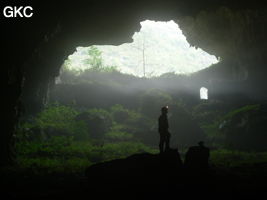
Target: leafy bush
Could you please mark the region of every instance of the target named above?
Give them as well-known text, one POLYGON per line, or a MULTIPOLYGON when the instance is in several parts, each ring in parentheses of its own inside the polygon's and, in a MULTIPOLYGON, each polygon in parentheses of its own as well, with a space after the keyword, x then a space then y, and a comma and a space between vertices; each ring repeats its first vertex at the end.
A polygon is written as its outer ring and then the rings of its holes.
POLYGON ((69 129, 70 128, 65 126, 70 126, 68 122, 72 121, 78 113, 78 112, 70 107, 62 105, 54 104, 51 105, 47 106, 44 110, 37 115, 36 122, 37 124, 40 128, 53 127, 60 129, 65 129, 65 128, 69 129))
POLYGON ((111 131, 112 132, 108 132, 105 136, 106 140, 112 142, 128 141, 133 139, 133 135, 129 133, 125 132, 111 131))
POLYGON ((240 115, 244 113, 258 111, 260 109, 260 105, 259 104, 255 104, 253 105, 247 105, 237 109, 231 111, 224 116, 223 119, 230 119, 237 116, 238 115, 240 115))
POLYGON ((79 173, 83 172, 86 168, 92 164, 89 160, 82 158, 73 158, 69 159, 55 158, 50 158, 46 157, 42 158, 27 158, 21 157, 18 159, 18 163, 21 169, 29 169, 31 172, 31 176, 33 172, 36 175, 46 175, 52 173, 79 173))
POLYGON ((122 123, 126 121, 130 116, 130 111, 126 109, 121 105, 119 104, 117 104, 113 106, 110 109, 111 115, 114 120, 118 123, 122 123))
POLYGON ((85 65, 87 65, 93 70, 99 71, 100 70, 103 68, 103 64, 102 53, 98 48, 94 46, 90 46, 90 49, 89 47, 88 52, 89 58, 83 61, 85 65))
POLYGON ((141 113, 137 112, 133 110, 127 109, 122 106, 117 104, 111 107, 111 114, 115 120, 116 123, 113 124, 112 129, 113 135, 118 134, 124 138, 120 140, 126 140, 125 135, 126 132, 127 134, 128 141, 130 139, 129 134, 133 135, 132 136, 132 141, 141 141, 147 144, 155 143, 156 124, 156 120, 151 119, 141 113), (123 134, 124 136, 121 135, 123 134))
POLYGON ((86 111, 77 115, 76 120, 81 122, 82 120, 88 127, 88 131, 90 138, 100 139, 104 137, 104 134, 108 132, 110 129, 112 125, 112 118, 111 116, 106 110, 102 109, 90 109, 86 111))
POLYGON ((233 167, 250 164, 265 163, 267 162, 267 153, 265 152, 260 153, 252 152, 246 152, 234 150, 222 149, 217 149, 219 150, 215 150, 211 151, 210 157, 210 161, 212 165, 214 165, 218 167, 222 167, 227 168, 233 167))
POLYGON ((56 103, 55 104, 51 104, 47 106, 44 110, 39 113, 33 122, 36 128, 43 132, 46 137, 59 136, 73 136, 75 140, 76 139, 88 139, 88 131, 87 127, 85 123, 80 121, 76 121, 75 119, 78 114, 78 111, 77 111, 73 108, 69 106, 60 105, 56 103))
POLYGON ((267 121, 266 112, 263 105, 247 105, 231 111, 222 118, 220 122, 220 127, 221 132, 225 135, 225 142, 228 148, 241 150, 246 151, 256 150, 257 151, 267 151, 266 141, 267 137, 266 133, 267 129, 266 124, 267 121))
POLYGON ((153 153, 158 153, 158 151, 147 146, 142 143, 138 142, 119 142, 117 143, 108 143, 103 146, 102 149, 104 156, 104 160, 109 160, 126 157, 132 155, 132 154, 148 152, 153 153))
POLYGON ((215 100, 211 100, 207 101, 203 101, 192 108, 192 115, 194 119, 198 121, 201 125, 206 125, 214 122, 215 121, 220 120, 222 116, 226 113, 227 113, 227 107, 223 102, 215 100))
POLYGON ((40 174, 40 173, 65 172, 80 172, 90 165, 99 162, 107 161, 108 160, 126 157, 135 153, 148 152, 155 153, 157 151, 141 143, 135 142, 125 142, 107 143, 100 145, 95 146, 90 142, 75 141, 71 138, 67 138, 62 136, 55 136, 45 141, 18 142, 16 146, 17 152, 17 162, 21 168, 30 169, 35 173, 40 174))

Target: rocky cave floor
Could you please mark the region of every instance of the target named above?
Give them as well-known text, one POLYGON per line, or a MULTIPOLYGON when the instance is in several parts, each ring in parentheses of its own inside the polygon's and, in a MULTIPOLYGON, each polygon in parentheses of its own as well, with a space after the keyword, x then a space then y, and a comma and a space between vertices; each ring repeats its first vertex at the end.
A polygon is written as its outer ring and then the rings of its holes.
POLYGON ((191 169, 185 168, 176 155, 167 155, 137 154, 124 159, 119 159, 93 165, 87 169, 84 173, 77 174, 51 174, 36 176, 32 172, 2 173, 1 184, 2 196, 8 197, 7 199, 21 199, 25 198, 42 199, 62 199, 66 198, 75 199, 111 197, 128 199, 131 198, 177 198, 226 199, 265 199, 267 196, 267 184, 266 180, 267 170, 267 164, 264 163, 253 166, 242 166, 236 169, 229 170, 212 167, 208 170, 191 169), (246 170, 248 176, 238 176, 238 172, 246 170), (253 173, 252 177, 250 173, 253 173))

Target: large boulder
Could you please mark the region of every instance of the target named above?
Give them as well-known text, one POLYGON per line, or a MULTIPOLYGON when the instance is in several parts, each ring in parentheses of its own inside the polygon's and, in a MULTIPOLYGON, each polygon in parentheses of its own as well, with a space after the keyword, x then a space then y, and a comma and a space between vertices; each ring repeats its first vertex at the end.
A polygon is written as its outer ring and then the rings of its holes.
POLYGON ((108 184, 133 185, 141 185, 145 184, 151 185, 169 182, 175 182, 177 178, 181 173, 182 166, 182 162, 179 153, 176 149, 174 149, 162 154, 152 154, 148 153, 136 154, 128 157, 124 159, 118 159, 101 163, 96 164, 89 167, 86 171, 86 175, 88 178, 89 182, 95 186, 97 185, 108 184))
POLYGON ((209 168, 209 158, 210 152, 209 148, 205 147, 203 143, 204 142, 199 142, 199 146, 194 146, 190 147, 186 153, 185 158, 184 164, 187 169, 192 170, 193 170, 198 173, 199 171, 208 170, 209 168))

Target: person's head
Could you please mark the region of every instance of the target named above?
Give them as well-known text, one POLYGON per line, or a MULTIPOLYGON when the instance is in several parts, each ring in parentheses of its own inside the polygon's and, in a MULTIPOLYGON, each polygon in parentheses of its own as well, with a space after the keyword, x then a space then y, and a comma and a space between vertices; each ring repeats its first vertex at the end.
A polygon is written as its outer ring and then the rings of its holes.
POLYGON ((163 114, 167 114, 168 112, 168 106, 165 106, 161 108, 162 115, 163 114))
POLYGON ((204 142, 203 141, 199 141, 201 142, 198 142, 199 147, 200 146, 204 146, 204 142))

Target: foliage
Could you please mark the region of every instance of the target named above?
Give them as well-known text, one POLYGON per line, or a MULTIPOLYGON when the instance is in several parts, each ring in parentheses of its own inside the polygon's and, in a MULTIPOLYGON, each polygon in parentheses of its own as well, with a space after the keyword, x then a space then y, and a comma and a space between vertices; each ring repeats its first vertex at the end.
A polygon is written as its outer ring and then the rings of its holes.
POLYGON ((111 131, 105 134, 105 136, 106 140, 112 142, 117 141, 115 142, 122 141, 128 141, 132 139, 133 137, 133 135, 129 133, 125 132, 111 131))
POLYGON ((84 60, 84 64, 89 66, 92 70, 94 70, 98 71, 102 69, 103 65, 102 57, 102 53, 97 47, 93 46, 91 46, 90 48, 89 46, 88 52, 87 52, 89 56, 89 58, 84 60))
POLYGON ((65 60, 60 72, 60 76, 59 78, 61 83, 66 83, 73 84, 78 82, 78 76, 81 72, 82 74, 82 70, 75 69, 71 68, 71 62, 68 58, 67 60, 65 60))
POLYGON ((256 105, 247 105, 240 108, 234 110, 225 115, 225 116, 222 118, 226 120, 234 117, 241 114, 252 111, 256 111, 259 110, 260 106, 259 104, 254 104, 256 105))
POLYGON ((226 104, 221 101, 215 100, 210 100, 208 101, 203 101, 193 107, 192 112, 192 116, 194 120, 198 123, 200 127, 203 131, 206 137, 207 142, 210 146, 215 147, 226 147, 225 140, 225 136, 222 132, 220 128, 222 124, 222 119, 225 114, 230 110, 226 104))
MULTIPOLYGON (((126 108, 121 105, 114 105, 109 110, 99 109, 90 109, 84 112, 80 112, 69 106, 65 106, 57 104, 50 105, 37 115, 37 119, 33 119, 21 124, 18 134, 16 146, 18 165, 23 169, 27 169, 36 174, 46 174, 58 172, 62 173, 79 173, 85 170, 85 168, 92 164, 109 160, 126 157, 136 153, 148 152, 153 153, 158 153, 158 150, 146 145, 146 136, 150 141, 155 138, 156 130, 149 136, 149 118, 145 122, 145 118, 142 114, 126 108), (45 131, 47 127, 54 127, 58 129, 74 130, 63 124, 74 121, 77 122, 86 122, 86 120, 78 118, 83 113, 87 113, 88 121, 98 117, 107 118, 109 122, 109 127, 103 136, 102 142, 98 137, 94 141, 91 136, 86 140, 77 139, 72 132, 65 131, 63 135, 54 134, 47 137, 36 138, 31 136, 36 133, 32 131, 37 125, 45 131), (127 114, 125 119, 118 117, 113 121, 115 115, 121 112, 127 114), (138 130, 138 126, 141 124, 139 120, 144 121, 144 127, 138 130), (142 142, 138 142, 138 138, 142 138, 142 142), (58 120, 59 124, 54 125, 58 120), (60 115, 69 115, 64 117, 60 115)), ((210 161, 212 165, 221 168, 235 168, 245 165, 249 165, 253 166, 258 163, 266 162, 266 152, 258 153, 225 149, 211 150, 210 161)), ((176 104, 171 104, 170 123, 172 118, 178 121, 172 123, 172 129, 177 125, 177 130, 182 131, 184 126, 191 130, 194 126, 188 123, 193 123, 192 117, 181 101, 176 104)), ((210 129, 210 138, 216 137, 215 133, 218 128, 218 120, 211 124, 204 123, 202 128, 206 131, 210 129)), ((246 108, 238 109, 229 113, 239 113, 245 110, 252 110, 246 108)), ((234 118, 234 114, 228 114, 224 115, 230 117, 234 118)), ((258 108, 254 106, 252 108, 258 108)))
POLYGON ((192 114, 195 120, 200 121, 202 125, 206 125, 212 123, 217 120, 220 120, 224 113, 225 115, 226 111, 226 106, 220 101, 212 100, 208 100, 210 101, 203 101, 195 106, 192 110, 192 114))
POLYGON ((201 127, 204 131, 207 137, 208 141, 210 145, 218 147, 222 147, 234 150, 241 150, 246 151, 250 150, 265 151, 266 149, 266 144, 262 141, 266 141, 266 125, 267 119, 261 106, 257 104, 253 105, 249 105, 243 106, 233 109, 229 111, 211 110, 205 109, 207 114, 206 118, 195 112, 194 116, 195 115, 201 123, 201 127))
POLYGON ((112 66, 105 66, 101 71, 101 72, 110 73, 119 73, 120 72, 117 66, 110 65, 112 66))
POLYGON ((110 109, 111 114, 114 120, 119 123, 122 123, 127 120, 130 116, 130 111, 126 109, 121 105, 119 104, 115 104, 117 105, 112 106, 110 109))
POLYGON ((119 104, 116 104, 110 108, 110 111, 113 118, 115 122, 120 123, 122 123, 130 125, 136 125, 138 124, 134 124, 138 121, 142 118, 143 118, 142 114, 133 110, 127 109, 123 107, 123 106, 119 104))
POLYGON ((57 129, 70 129, 70 127, 65 127, 68 126, 72 126, 68 123, 73 120, 78 113, 78 112, 70 107, 62 105, 57 104, 53 104, 48 106, 40 113, 39 113, 36 119, 36 122, 39 127, 43 129, 44 128, 49 127, 53 127, 57 129))
POLYGON ((87 126, 84 122, 75 120, 76 116, 78 115, 78 111, 71 107, 70 106, 60 105, 57 103, 53 103, 55 104, 50 104, 45 107, 41 112, 37 114, 37 116, 30 121, 26 121, 21 123, 17 133, 19 139, 20 138, 25 137, 25 139, 33 140, 36 139, 45 139, 49 138, 53 136, 70 136, 76 139, 88 139, 88 133, 87 135, 88 130, 87 126))
POLYGON ((86 83, 90 83, 90 79, 96 80, 93 78, 100 73, 104 73, 108 74, 119 73, 118 67, 113 65, 109 66, 106 66, 103 64, 102 53, 97 47, 93 46, 92 46, 90 47, 89 47, 87 52, 88 56, 88 58, 84 59, 83 62, 83 68, 77 69, 72 66, 72 63, 70 59, 65 60, 63 66, 62 66, 60 75, 59 79, 61 84, 73 84, 86 83))
POLYGON ((52 136, 49 140, 41 141, 21 141, 16 144, 17 154, 17 161, 20 167, 27 169, 32 169, 35 173, 39 173, 66 172, 81 172, 87 167, 92 164, 109 160, 114 159, 126 157, 132 154, 143 152, 148 152, 155 153, 156 151, 149 147, 141 143, 135 142, 118 142, 106 143, 100 146, 99 145, 95 145, 89 141, 75 141, 71 138, 63 136, 52 136))
POLYGON ((88 110, 77 115, 76 120, 78 121, 82 121, 87 124, 88 128, 88 132, 91 138, 99 138, 97 139, 103 138, 104 134, 109 131, 112 125, 112 120, 111 116, 106 110, 102 109, 98 109, 94 108, 95 109, 88 109, 88 110))
POLYGON ((219 150, 215 150, 211 151, 210 157, 210 161, 212 165, 219 167, 228 168, 245 165, 245 164, 249 164, 266 163, 267 161, 267 152, 247 152, 235 150, 223 149, 217 149, 219 150))
POLYGON ((203 124, 200 126, 203 131, 204 131, 207 141, 210 146, 219 148, 226 147, 225 140, 225 136, 221 131, 219 128, 219 124, 216 120, 216 122, 208 124, 203 124))
POLYGON ((229 148, 233 148, 241 150, 252 150, 265 151, 267 150, 266 143, 267 136, 266 133, 267 130, 266 125, 267 119, 266 115, 266 111, 260 105, 256 104, 257 105, 247 105, 234 110, 226 114, 222 119, 221 127, 221 131, 225 134, 225 141, 228 145, 229 148))
POLYGON ((160 77, 161 78, 167 79, 176 78, 178 76, 180 76, 174 72, 166 72, 168 73, 161 74, 160 77))
MULTIPOLYGON (((117 105, 112 106, 110 110, 113 117, 116 123, 115 124, 114 123, 112 128, 113 132, 116 132, 121 134, 124 133, 123 136, 126 132, 128 138, 130 133, 133 136, 131 140, 138 140, 143 142, 146 144, 155 144, 155 139, 158 137, 155 137, 156 129, 156 124, 155 126, 156 121, 146 116, 139 112, 125 108, 121 105, 115 104, 117 105)), ((125 136, 124 139, 126 139, 125 136)))
MULTIPOLYGON (((257 162, 257 158, 247 152, 235 151, 243 143, 246 147, 253 142, 257 145, 264 144, 266 140, 262 139, 266 131, 266 116, 261 110, 260 105, 249 105, 235 109, 231 109, 224 103, 217 101, 198 101, 191 106, 184 102, 187 102, 178 90, 155 89, 154 86, 141 88, 149 81, 111 71, 105 71, 100 67, 95 68, 73 73, 68 81, 72 84, 58 85, 59 89, 69 97, 69 101, 58 103, 49 104, 38 114, 21 122, 17 130, 16 139, 16 146, 19 164, 25 168, 45 170, 43 172, 54 171, 79 171, 91 164, 117 158, 121 158, 138 152, 152 152, 157 153, 158 136, 157 127, 157 120, 162 106, 169 105, 169 119, 172 147, 178 147, 183 150, 192 145, 196 145, 199 140, 204 140, 207 145, 211 147, 230 148, 223 151, 215 150, 211 155, 212 164, 232 166, 242 164, 249 160, 257 162), (131 89, 134 82, 137 89, 132 94, 131 89), (74 101, 78 103, 70 105, 74 101), (229 160, 229 164, 223 160, 229 160)), ((252 146, 254 150, 259 150, 257 146, 252 146)), ((169 74, 170 76, 175 80, 174 74, 169 74)), ((60 100, 66 100, 60 96, 60 100)), ((163 76, 161 80, 167 78, 163 76)), ((259 156, 259 161, 263 157, 259 156)))
POLYGON ((104 158, 106 160, 111 160, 113 159, 126 157, 132 155, 132 154, 148 152, 151 153, 157 153, 158 151, 154 149, 139 142, 119 142, 117 143, 108 143, 103 146, 103 151, 105 155, 104 158))

